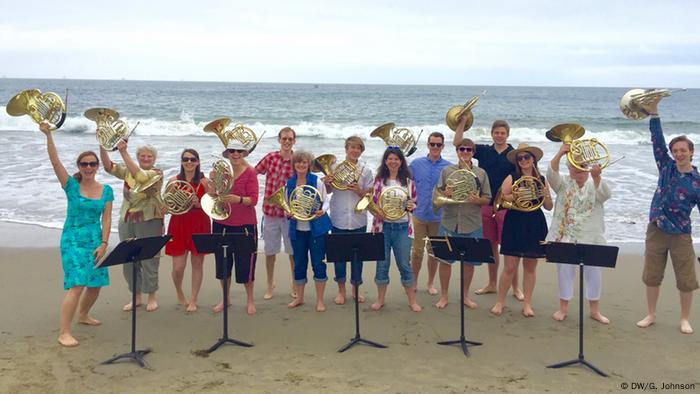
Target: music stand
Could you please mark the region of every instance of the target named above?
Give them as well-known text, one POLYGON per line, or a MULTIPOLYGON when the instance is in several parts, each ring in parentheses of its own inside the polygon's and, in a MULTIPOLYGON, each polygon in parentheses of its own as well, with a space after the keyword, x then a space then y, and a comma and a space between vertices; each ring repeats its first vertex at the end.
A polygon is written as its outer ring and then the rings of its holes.
POLYGON ((146 260, 152 258, 157 255, 166 243, 171 239, 170 235, 128 239, 121 242, 106 256, 102 260, 95 264, 95 268, 106 267, 130 263, 134 264, 132 272, 131 337, 131 351, 116 356, 101 363, 102 364, 112 364, 119 360, 123 359, 132 360, 138 363, 142 368, 145 367, 144 356, 152 351, 150 348, 140 350, 136 350, 135 344, 136 330, 136 303, 137 271, 142 260, 146 260))
MULTIPOLYGON (((363 261, 376 261, 385 259, 384 248, 384 233, 336 233, 326 235, 326 262, 343 263, 350 261, 352 265, 358 264, 363 261)), ((360 284, 356 284, 356 293, 354 298, 355 322, 355 336, 345 345, 337 351, 341 353, 360 343, 368 345, 377 348, 387 348, 387 346, 362 338, 360 334, 359 311, 359 292, 360 284)))
POLYGON ((221 346, 227 343, 244 347, 252 347, 253 344, 230 338, 228 332, 228 287, 225 283, 229 276, 227 260, 230 248, 236 253, 248 254, 255 253, 254 242, 254 234, 250 234, 247 230, 243 233, 226 233, 225 228, 223 233, 217 233, 193 234, 192 239, 199 253, 214 253, 222 250, 223 260, 222 284, 223 292, 223 328, 222 337, 212 346, 206 352, 211 353, 216 350, 221 346))
POLYGON ((444 260, 460 260, 460 266, 460 337, 458 340, 442 341, 437 343, 440 345, 460 345, 465 356, 469 357, 468 345, 479 346, 484 343, 467 340, 465 336, 464 275, 463 264, 472 264, 469 262, 475 262, 494 263, 490 241, 483 238, 470 238, 455 236, 433 236, 428 238, 432 248, 434 257, 444 260))
POLYGON ((546 260, 553 263, 570 264, 579 265, 579 351, 578 358, 568 361, 557 363, 546 367, 556 369, 577 364, 581 364, 586 366, 601 376, 608 377, 608 375, 603 372, 585 359, 583 348, 583 311, 584 297, 583 293, 584 283, 584 266, 594 266, 611 268, 615 268, 619 248, 612 246, 557 242, 549 242, 545 244, 546 252, 546 260))

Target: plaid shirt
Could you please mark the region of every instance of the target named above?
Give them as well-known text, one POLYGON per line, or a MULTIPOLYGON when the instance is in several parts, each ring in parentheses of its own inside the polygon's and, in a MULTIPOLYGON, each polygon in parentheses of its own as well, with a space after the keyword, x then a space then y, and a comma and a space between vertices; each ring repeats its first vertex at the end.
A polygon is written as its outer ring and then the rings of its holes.
POLYGON ((283 159, 279 151, 269 153, 256 164, 255 168, 258 174, 262 174, 266 175, 265 184, 264 200, 262 205, 264 215, 276 217, 286 217, 283 209, 266 203, 266 201, 273 193, 286 184, 287 180, 293 175, 293 169, 291 157, 287 160, 283 159))

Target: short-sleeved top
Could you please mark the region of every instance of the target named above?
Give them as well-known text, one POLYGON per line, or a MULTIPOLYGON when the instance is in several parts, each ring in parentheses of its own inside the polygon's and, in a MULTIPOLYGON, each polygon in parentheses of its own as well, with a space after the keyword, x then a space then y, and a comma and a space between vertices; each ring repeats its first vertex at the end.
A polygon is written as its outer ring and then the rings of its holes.
MULTIPOLYGON (((481 212, 481 206, 476 204, 468 203, 460 204, 448 204, 443 207, 441 225, 450 231, 458 233, 470 233, 482 227, 481 212)), ((473 172, 477 179, 480 191, 480 197, 491 197, 489 183, 490 181, 485 171, 479 167, 474 166, 469 170, 473 172)), ((444 168, 440 176, 437 186, 440 190, 444 190, 448 179, 451 174, 460 169, 459 165, 451 165, 444 168)))
MULTIPOLYGON (((117 164, 113 164, 110 173, 117 178, 124 180, 123 193, 123 200, 120 212, 120 222, 127 222, 134 223, 146 221, 154 219, 162 219, 164 216, 164 204, 160 197, 160 192, 162 185, 162 179, 146 190, 138 193, 134 193, 131 188, 135 183, 135 179, 131 174, 126 166, 117 164)), ((162 171, 158 169, 154 168, 149 170, 140 169, 136 177, 150 178, 155 173, 162 175, 162 171)))
MULTIPOLYGON (((339 190, 331 187, 332 195, 330 199, 330 208, 329 215, 333 226, 340 229, 347 230, 352 230, 367 226, 367 216, 366 212, 357 213, 354 209, 361 197, 351 190, 339 190)), ((363 164, 361 174, 358 180, 359 187, 363 190, 371 188, 373 184, 373 177, 371 169, 363 164)))
POLYGON ((420 220, 426 222, 440 222, 441 218, 441 211, 434 213, 432 205, 432 192, 437 183, 441 173, 444 168, 452 164, 441 157, 434 161, 427 156, 418 158, 412 161, 409 167, 412 175, 412 178, 415 183, 417 195, 416 208, 414 212, 415 217, 420 220))
POLYGON ((243 197, 248 197, 251 201, 250 205, 246 205, 235 202, 230 202, 229 206, 231 214, 226 220, 215 220, 215 222, 230 226, 254 225, 257 224, 255 207, 258 201, 259 187, 256 170, 251 167, 247 167, 234 182, 230 194, 234 194, 243 197))
POLYGON ((507 158, 507 154, 514 149, 509 143, 507 148, 500 153, 496 151, 494 145, 476 144, 476 151, 474 157, 479 163, 479 167, 485 170, 488 176, 491 190, 491 199, 490 204, 493 204, 496 195, 506 177, 514 171, 515 167, 507 158))
MULTIPOLYGON (((291 157, 285 160, 281 155, 279 151, 269 153, 259 161, 255 167, 256 173, 266 175, 265 180, 265 185, 264 198, 266 200, 280 188, 285 185, 287 181, 293 174, 293 169, 291 157)), ((264 215, 276 217, 286 217, 283 209, 279 207, 269 204, 263 201, 263 211, 264 215)))

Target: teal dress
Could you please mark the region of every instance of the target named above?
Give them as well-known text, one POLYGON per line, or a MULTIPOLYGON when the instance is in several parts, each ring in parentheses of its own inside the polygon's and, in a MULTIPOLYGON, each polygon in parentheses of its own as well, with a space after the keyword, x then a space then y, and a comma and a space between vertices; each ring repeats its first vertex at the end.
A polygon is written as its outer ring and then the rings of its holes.
POLYGON ((68 207, 60 244, 62 263, 64 274, 64 289, 69 289, 77 286, 98 287, 109 285, 108 268, 93 268, 94 260, 93 251, 100 246, 102 233, 101 218, 106 203, 114 200, 113 191, 109 185, 104 184, 101 199, 92 199, 81 196, 80 191, 80 184, 73 177, 69 177, 64 189, 67 197, 68 207))

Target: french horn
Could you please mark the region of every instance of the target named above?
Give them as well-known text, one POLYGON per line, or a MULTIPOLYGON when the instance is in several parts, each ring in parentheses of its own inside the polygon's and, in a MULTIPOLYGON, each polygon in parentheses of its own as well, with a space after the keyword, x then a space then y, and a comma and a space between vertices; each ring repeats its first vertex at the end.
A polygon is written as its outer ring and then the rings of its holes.
POLYGON ((323 202, 321 195, 317 188, 310 185, 301 185, 293 189, 289 196, 288 200, 286 196, 286 187, 283 186, 265 200, 267 204, 274 205, 282 208, 287 215, 299 221, 310 221, 316 217, 316 212, 322 208, 323 202))
POLYGON ((476 194, 478 195, 480 191, 480 186, 477 177, 473 172, 466 168, 462 168, 451 173, 446 180, 446 186, 452 188, 452 196, 450 197, 445 196, 436 186, 433 190, 432 197, 432 202, 434 210, 437 210, 446 205, 462 204, 468 201, 470 195, 476 194))
POLYGON ((315 172, 322 172, 324 175, 333 177, 332 186, 338 190, 347 190, 351 184, 358 182, 361 175, 356 165, 346 160, 333 167, 337 160, 335 155, 329 154, 324 154, 314 159, 312 171, 315 172))
POLYGON ((161 197, 166 207, 167 211, 173 215, 181 215, 187 213, 194 205, 194 199, 197 198, 195 189, 190 183, 182 180, 172 180, 166 184, 165 188, 161 197))
POLYGON ((608 148, 602 143, 595 138, 587 139, 579 139, 585 134, 585 130, 581 125, 573 124, 560 124, 547 131, 546 136, 551 141, 570 144, 570 149, 567 153, 567 159, 572 166, 581 171, 585 171, 590 172, 593 165, 598 165, 602 168, 607 167, 610 163, 610 157, 608 148))
POLYGON ((367 209, 375 216, 382 213, 386 220, 395 221, 404 217, 407 213, 407 204, 410 197, 407 188, 400 186, 391 186, 383 188, 376 204, 373 200, 373 194, 370 192, 366 193, 358 202, 355 207, 355 212, 362 212, 367 209))
MULTIPOLYGON (((133 193, 143 193, 162 180, 162 175, 160 172, 152 170, 145 170, 139 169, 139 171, 135 177, 129 174, 126 180, 130 188, 133 193)), ((161 188, 158 186, 158 190, 161 188)), ((149 194, 153 194, 150 191, 149 194)))
POLYGON ((459 124, 459 120, 465 113, 467 116, 467 120, 465 126, 464 131, 469 130, 472 126, 474 121, 474 117, 472 111, 471 111, 474 107, 479 99, 479 96, 473 96, 463 105, 456 105, 451 107, 446 114, 445 120, 447 125, 451 130, 456 131, 457 127, 459 124))
POLYGON ((263 136, 264 136, 265 132, 258 138, 252 129, 239 123, 234 125, 234 127, 230 129, 226 129, 231 122, 231 118, 225 117, 210 122, 204 127, 204 131, 216 134, 226 148, 228 147, 230 141, 234 140, 240 142, 249 153, 252 153, 263 136))
POLYGON ((540 208, 543 204, 546 196, 544 195, 545 185, 541 179, 531 176, 522 176, 512 184, 513 202, 504 200, 501 192, 498 193, 494 203, 495 211, 501 208, 510 209, 525 212, 531 212, 540 208))
POLYGON ((113 151, 117 149, 116 146, 121 140, 127 141, 131 133, 126 122, 120 119, 120 115, 117 111, 107 108, 90 108, 84 112, 84 116, 97 124, 96 137, 98 142, 101 147, 108 151, 113 151))
POLYGON ((401 151, 407 157, 413 154, 417 148, 416 146, 421 134, 423 130, 422 129, 417 138, 414 137, 414 133, 410 130, 406 128, 396 128, 395 123, 391 122, 380 126, 371 132, 370 136, 381 138, 387 146, 397 146, 401 151))
POLYGON ((631 89, 624 94, 620 100, 619 107, 624 116, 633 120, 640 120, 646 118, 649 114, 645 107, 647 106, 652 99, 671 96, 672 92, 686 91, 686 89, 631 89))
POLYGON ((9 115, 16 116, 29 115, 34 122, 38 124, 45 121, 51 124, 51 129, 55 130, 61 127, 65 120, 66 116, 66 105, 63 99, 57 94, 53 92, 47 92, 42 94, 40 90, 36 89, 28 89, 20 92, 11 98, 6 105, 6 110, 9 115))
POLYGON ((229 206, 222 198, 229 193, 234 183, 234 174, 229 160, 218 160, 214 163, 209 183, 213 188, 211 196, 209 193, 203 195, 201 199, 201 206, 205 213, 213 219, 218 220, 226 220, 231 214, 229 206))

